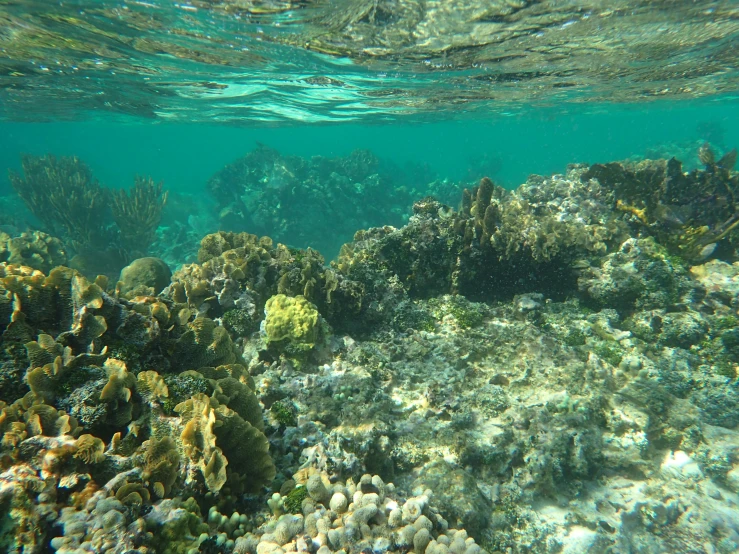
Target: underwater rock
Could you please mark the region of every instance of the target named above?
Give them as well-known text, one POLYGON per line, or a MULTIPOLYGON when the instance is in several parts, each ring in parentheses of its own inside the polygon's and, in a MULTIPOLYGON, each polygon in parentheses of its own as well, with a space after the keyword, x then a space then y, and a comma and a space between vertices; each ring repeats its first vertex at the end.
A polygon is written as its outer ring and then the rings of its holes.
POLYGON ((126 296, 130 294, 156 296, 166 287, 170 284, 172 274, 168 265, 162 259, 151 257, 138 258, 122 269, 117 288, 119 294, 126 296))
POLYGON ((440 509, 440 513, 452 527, 463 527, 473 536, 480 538, 489 521, 492 508, 490 501, 486 498, 478 488, 476 479, 469 473, 459 468, 454 468, 443 461, 437 461, 423 467, 412 485, 413 489, 429 490, 433 491, 433 497, 440 509))
POLYGON ((657 308, 665 309, 675 305, 682 301, 684 296, 698 288, 691 280, 687 269, 679 259, 669 256, 666 251, 651 239, 627 239, 617 251, 603 257, 598 265, 590 265, 582 270, 578 282, 581 291, 598 306, 613 308, 623 313, 627 313, 633 310, 649 310, 657 308))

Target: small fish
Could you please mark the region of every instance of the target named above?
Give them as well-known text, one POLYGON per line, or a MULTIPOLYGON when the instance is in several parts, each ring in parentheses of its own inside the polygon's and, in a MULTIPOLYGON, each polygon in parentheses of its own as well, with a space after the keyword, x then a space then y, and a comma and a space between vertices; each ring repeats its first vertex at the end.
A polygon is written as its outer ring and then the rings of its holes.
POLYGON ((661 223, 669 227, 681 227, 685 225, 685 221, 676 213, 676 211, 660 203, 655 210, 656 219, 661 223))
POLYGON ((717 247, 717 243, 713 242, 703 247, 698 254, 695 261, 700 262, 707 260, 715 251, 717 247))

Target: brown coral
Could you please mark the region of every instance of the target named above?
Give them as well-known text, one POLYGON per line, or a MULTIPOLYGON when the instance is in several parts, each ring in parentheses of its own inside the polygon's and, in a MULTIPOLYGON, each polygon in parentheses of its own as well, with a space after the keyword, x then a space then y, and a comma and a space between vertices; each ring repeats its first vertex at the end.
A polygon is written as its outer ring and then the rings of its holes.
POLYGON ((188 330, 178 339, 173 352, 173 361, 180 371, 202 367, 235 363, 238 358, 232 341, 226 329, 216 324, 213 320, 203 317, 198 317, 188 325, 188 330))
POLYGON ((275 477, 275 467, 269 455, 269 443, 263 432, 240 416, 237 412, 222 404, 217 400, 201 393, 178 405, 175 409, 180 414, 185 425, 181 435, 185 453, 201 472, 209 489, 214 492, 219 490, 231 479, 241 490, 255 492, 275 477))
POLYGON ((51 155, 40 157, 24 155, 21 160, 23 176, 11 171, 9 175, 11 184, 28 208, 54 235, 67 235, 77 249, 97 244, 105 224, 106 199, 103 191, 87 165, 76 157, 63 157, 57 158, 51 155))
POLYGON ((185 425, 180 437, 182 441, 185 455, 200 469, 208 489, 214 492, 220 491, 227 479, 226 468, 228 462, 220 448, 216 447, 216 437, 214 431, 216 420, 215 412, 208 397, 201 393, 175 407, 175 411, 180 414, 185 425))
POLYGON ((156 183, 149 177, 136 176, 134 186, 129 190, 120 190, 111 194, 111 210, 115 221, 121 232, 123 243, 130 259, 140 258, 145 256, 155 237, 155 233, 161 219, 161 214, 167 199, 167 192, 163 192, 162 183, 156 183))
POLYGON ((151 438, 146 444, 145 465, 142 474, 142 478, 151 485, 152 490, 157 497, 162 498, 170 492, 172 486, 177 478, 180 461, 180 455, 177 449, 176 444, 171 437, 166 436, 161 438, 151 438))
POLYGON ((103 461, 105 457, 104 452, 105 445, 102 440, 89 434, 82 434, 77 440, 75 444, 77 450, 74 457, 81 459, 85 464, 94 464, 103 461))
POLYGON ((25 232, 16 237, 12 237, 6 233, 0 231, 0 262, 4 262, 31 267, 46 273, 55 267, 67 264, 67 257, 64 246, 60 240, 40 231, 32 232, 25 232))
POLYGON ((639 226, 640 230, 653 236, 665 247, 691 261, 701 260, 713 253, 717 243, 725 239, 733 245, 739 241, 734 231, 739 225, 739 176, 733 171, 737 155, 734 149, 717 161, 709 145, 703 144, 698 156, 705 167, 684 173, 681 162, 673 158, 669 160, 646 160, 635 163, 619 162, 592 165, 582 176, 583 181, 597 181, 602 186, 612 191, 617 208, 633 215, 633 222, 639 226))

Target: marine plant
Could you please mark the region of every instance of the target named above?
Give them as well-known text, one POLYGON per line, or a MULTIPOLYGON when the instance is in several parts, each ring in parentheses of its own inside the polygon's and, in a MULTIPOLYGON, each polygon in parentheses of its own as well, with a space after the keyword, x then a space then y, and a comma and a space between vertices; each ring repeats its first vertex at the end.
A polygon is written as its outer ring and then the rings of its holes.
POLYGON ((32 213, 52 235, 64 236, 76 250, 84 246, 94 247, 98 245, 105 245, 105 237, 100 236, 101 230, 105 228, 106 204, 105 193, 87 165, 77 157, 56 157, 52 155, 40 156, 22 155, 21 162, 23 175, 9 170, 9 178, 12 186, 32 213))
POLYGON ((135 258, 144 256, 153 241, 167 195, 161 184, 156 184, 149 178, 137 177, 131 190, 114 192, 102 187, 88 166, 77 157, 66 157, 22 155, 22 175, 10 170, 9 177, 12 186, 31 212, 41 223, 45 231, 63 240, 72 257, 70 264, 90 276, 101 274, 117 275, 121 268, 135 258))
POLYGON ((156 183, 149 177, 136 176, 133 187, 128 190, 123 189, 110 192, 111 201, 110 205, 113 218, 120 232, 123 246, 126 250, 130 259, 145 257, 154 240, 156 230, 161 220, 162 213, 168 195, 161 182, 156 183))

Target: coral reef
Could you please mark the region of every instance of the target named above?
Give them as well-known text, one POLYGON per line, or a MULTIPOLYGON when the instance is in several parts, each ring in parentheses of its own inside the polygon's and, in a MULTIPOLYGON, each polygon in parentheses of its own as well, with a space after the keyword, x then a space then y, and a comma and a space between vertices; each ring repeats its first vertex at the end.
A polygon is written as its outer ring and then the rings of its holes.
POLYGON ((100 274, 107 274, 115 277, 122 267, 135 258, 145 256, 155 237, 155 233, 167 195, 161 184, 156 184, 149 178, 137 177, 131 190, 113 192, 100 186, 87 165, 77 157, 31 156, 26 154, 22 158, 23 175, 10 171, 9 176, 12 186, 31 212, 41 223, 45 230, 63 240, 68 251, 74 254, 68 264, 91 277, 100 274))
POLYGON ((331 323, 341 324, 359 313, 362 301, 362 285, 345 278, 338 272, 325 266, 323 257, 317 251, 292 249, 280 244, 275 246, 270 238, 243 233, 230 233, 220 232, 203 237, 198 256, 199 264, 186 264, 174 273, 171 286, 164 292, 176 302, 185 302, 193 309, 215 318, 221 317, 230 310, 237 309, 229 318, 233 323, 237 318, 241 329, 258 328, 266 302, 269 298, 279 294, 293 297, 300 295, 317 306, 320 313, 331 323))
POLYGON ((199 552, 254 554, 404 552, 432 554, 599 552, 732 552, 739 549, 739 388, 739 270, 728 199, 736 180, 730 157, 716 161, 703 149, 704 170, 678 174, 674 162, 568 167, 566 174, 531 178, 516 191, 505 191, 486 178, 464 192, 459 211, 427 197, 416 202, 407 225, 360 230, 329 268, 317 251, 293 249, 247 233, 211 233, 202 238, 197 262, 183 265, 169 277, 162 260, 139 259, 115 287, 53 262, 56 242, 42 234, 24 234, 33 267, 0 261, 0 546, 10 553, 81 552, 195 554, 199 552), (683 196, 664 197, 666 185, 695 186, 690 222, 707 228, 693 236, 718 242, 712 253, 697 258, 683 228, 654 220, 663 205, 681 206, 683 196), (727 201, 712 207, 702 195, 727 201))
POLYGON ((151 178, 136 176, 133 189, 115 191, 110 194, 111 198, 110 206, 113 218, 120 232, 122 245, 128 254, 129 258, 138 258, 146 255, 154 240, 156 230, 161 220, 162 211, 167 200, 168 193, 162 190, 163 184, 154 182, 151 178))
POLYGON ((455 191, 456 184, 446 181, 436 181, 426 187, 431 178, 418 185, 417 168, 404 172, 398 168, 385 167, 375 155, 366 150, 356 150, 347 156, 334 158, 315 156, 309 159, 281 154, 272 148, 262 145, 224 168, 210 178, 208 188, 218 204, 222 229, 266 235, 291 246, 315 248, 332 257, 356 230, 382 224, 401 225, 414 198, 431 193, 449 196, 449 190, 455 191))
POLYGON ((285 494, 275 493, 269 501, 273 515, 259 530, 261 534, 247 533, 233 540, 233 552, 244 553, 270 552, 277 554, 293 551, 307 551, 315 549, 322 554, 337 552, 356 554, 366 550, 379 551, 450 552, 456 554, 475 554, 483 551, 464 529, 450 527, 434 505, 432 491, 421 489, 418 495, 405 498, 399 496, 393 483, 385 483, 379 475, 364 474, 356 482, 350 478, 345 482, 330 482, 327 474, 314 471, 298 473, 292 483, 293 490, 285 494), (289 509, 291 498, 296 490, 305 491, 297 513, 289 509))
POLYGON ((41 231, 25 232, 18 236, 12 237, 6 233, 0 231, 0 262, 16 265, 30 267, 46 273, 57 266, 66 265, 68 260, 64 246, 60 240, 41 231))
POLYGON ((732 172, 737 158, 737 151, 733 149, 717 160, 709 144, 704 144, 699 151, 699 158, 705 169, 696 169, 687 174, 682 171, 682 163, 675 159, 626 163, 595 164, 583 174, 582 179, 597 179, 600 184, 613 192, 617 208, 631 215, 632 222, 645 232, 653 235, 672 252, 680 255, 690 262, 700 262, 711 256, 717 248, 735 247, 736 240, 734 230, 739 222, 739 214, 735 199, 735 192, 739 187, 739 176, 732 172))

